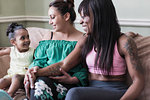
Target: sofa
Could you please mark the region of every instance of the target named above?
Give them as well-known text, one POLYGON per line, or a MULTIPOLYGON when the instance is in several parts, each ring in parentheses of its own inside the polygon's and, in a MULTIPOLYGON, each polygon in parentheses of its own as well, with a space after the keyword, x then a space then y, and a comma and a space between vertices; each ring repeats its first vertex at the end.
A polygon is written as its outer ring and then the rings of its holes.
MULTIPOLYGON (((131 37, 134 39, 134 40, 137 46, 138 50, 138 55, 142 64, 142 66, 144 70, 145 86, 142 92, 137 99, 138 100, 150 100, 150 36, 146 36, 136 35, 131 37)), ((39 28, 35 27, 28 27, 27 30, 28 30, 31 41, 31 42, 30 46, 34 48, 36 48, 38 44, 42 39, 45 34, 49 34, 50 30, 48 29, 39 28)), ((0 59, 0 78, 1 78, 5 75, 7 74, 7 70, 9 67, 9 59, 10 61, 9 55, 4 55, 6 56, 1 56, 0 59)), ((25 98, 25 94, 24 89, 19 89, 16 93, 14 97, 14 100, 23 100, 21 99, 25 98)), ((129 76, 127 79, 127 82, 131 84, 131 80, 129 76)), ((133 32, 129 32, 129 34, 131 33, 133 32)))

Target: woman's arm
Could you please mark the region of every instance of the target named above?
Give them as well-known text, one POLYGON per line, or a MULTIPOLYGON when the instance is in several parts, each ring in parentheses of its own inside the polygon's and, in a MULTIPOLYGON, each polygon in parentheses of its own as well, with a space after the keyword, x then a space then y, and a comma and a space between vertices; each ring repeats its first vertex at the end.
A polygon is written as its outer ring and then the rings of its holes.
POLYGON ((61 70, 61 71, 63 75, 61 76, 54 76, 56 77, 51 76, 49 77, 63 83, 70 84, 75 84, 79 86, 87 86, 88 84, 88 72, 86 68, 84 67, 81 68, 81 69, 77 71, 72 75, 70 75, 62 69, 61 70))
POLYGON ((133 82, 132 83, 126 92, 122 97, 121 100, 135 100, 139 95, 144 87, 144 82, 143 71, 142 66, 138 57, 137 48, 135 42, 130 38, 124 35, 119 39, 119 51, 121 51, 121 52, 125 57, 125 58, 127 65, 128 71, 131 77, 133 82))
POLYGON ((81 49, 77 47, 75 47, 75 49, 62 61, 51 65, 44 68, 40 68, 37 72, 36 74, 35 72, 36 76, 53 76, 60 75, 61 74, 60 69, 61 68, 66 71, 67 71, 76 65, 80 62, 80 59, 81 49))
POLYGON ((9 47, 3 47, 5 48, 1 47, 0 48, 0 56, 7 55, 9 55, 11 50, 11 48, 9 47))
POLYGON ((62 61, 51 65, 44 68, 39 68, 41 69, 36 68, 34 71, 34 68, 28 69, 28 70, 25 76, 24 83, 25 84, 29 81, 29 77, 44 76, 54 76, 58 75, 63 74, 60 70, 61 67, 64 71, 67 71, 75 66, 80 62, 81 52, 82 47, 84 44, 86 40, 87 36, 85 35, 80 39, 79 40, 74 50, 62 61), (32 74, 33 72, 34 74, 34 75, 32 74))
POLYGON ((87 36, 85 35, 81 37, 78 42, 74 50, 62 61, 51 65, 44 68, 39 69, 36 74, 36 76, 53 76, 60 75, 61 73, 60 69, 61 67, 64 71, 68 71, 69 70, 78 64, 79 64, 79 63, 81 60, 81 50, 86 40, 87 36))

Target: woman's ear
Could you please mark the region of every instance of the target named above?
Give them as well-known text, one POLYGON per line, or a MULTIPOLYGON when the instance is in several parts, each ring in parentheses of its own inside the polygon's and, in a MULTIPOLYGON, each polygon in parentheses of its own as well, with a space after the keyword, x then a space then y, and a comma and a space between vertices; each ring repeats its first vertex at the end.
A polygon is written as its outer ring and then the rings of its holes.
POLYGON ((10 42, 13 46, 14 45, 16 44, 15 39, 11 39, 10 42))
POLYGON ((68 21, 70 18, 70 13, 67 12, 64 16, 65 21, 68 21))

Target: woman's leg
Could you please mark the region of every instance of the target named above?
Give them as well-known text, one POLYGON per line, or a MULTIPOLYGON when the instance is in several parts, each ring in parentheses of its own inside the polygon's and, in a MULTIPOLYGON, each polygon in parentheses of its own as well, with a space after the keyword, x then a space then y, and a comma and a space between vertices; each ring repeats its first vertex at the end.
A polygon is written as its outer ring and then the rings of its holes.
POLYGON ((121 97, 125 92, 126 91, 113 91, 101 88, 93 87, 76 87, 71 89, 70 89, 67 94, 66 97, 66 99, 64 100, 119 100, 121 97))
POLYGON ((38 77, 35 83, 35 88, 33 89, 31 89, 30 94, 30 99, 33 100, 63 100, 65 97, 68 90, 72 87, 73 87, 73 85, 69 85, 60 83, 54 80, 47 77, 38 77))
POLYGON ((64 100, 119 100, 125 92, 126 90, 126 86, 120 86, 117 82, 117 84, 107 82, 105 83, 106 82, 103 83, 96 81, 90 85, 92 87, 76 87, 69 90, 66 96, 66 99, 64 100))

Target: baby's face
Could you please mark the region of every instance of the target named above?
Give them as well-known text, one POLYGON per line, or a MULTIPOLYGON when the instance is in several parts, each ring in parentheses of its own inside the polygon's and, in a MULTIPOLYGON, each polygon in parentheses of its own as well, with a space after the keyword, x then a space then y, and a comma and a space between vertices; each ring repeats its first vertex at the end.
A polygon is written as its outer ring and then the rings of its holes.
POLYGON ((23 29, 20 29, 15 31, 16 32, 15 37, 14 46, 16 46, 16 48, 17 48, 19 52, 24 52, 28 51, 30 43, 29 35, 27 30, 23 29))

